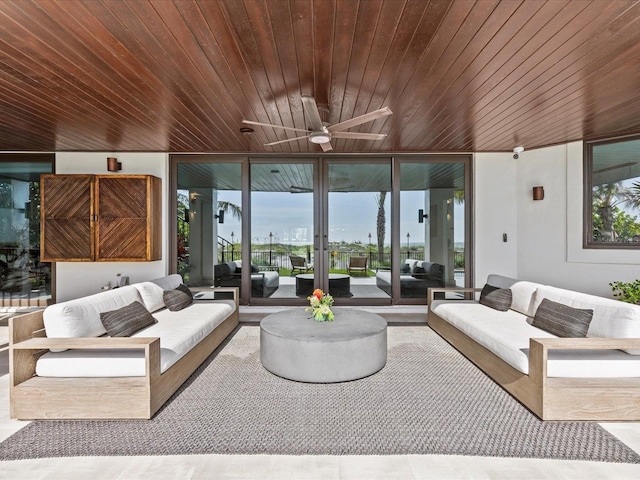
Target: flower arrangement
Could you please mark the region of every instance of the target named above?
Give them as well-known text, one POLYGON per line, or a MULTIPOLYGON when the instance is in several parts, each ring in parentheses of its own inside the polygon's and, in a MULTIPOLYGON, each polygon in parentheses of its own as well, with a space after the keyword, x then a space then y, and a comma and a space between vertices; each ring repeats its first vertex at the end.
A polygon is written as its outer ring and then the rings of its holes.
POLYGON ((305 311, 311 311, 315 320, 319 322, 324 321, 334 321, 334 314, 330 308, 333 304, 334 301, 332 296, 323 292, 321 289, 315 289, 311 296, 307 297, 310 303, 310 307, 306 307, 305 311))

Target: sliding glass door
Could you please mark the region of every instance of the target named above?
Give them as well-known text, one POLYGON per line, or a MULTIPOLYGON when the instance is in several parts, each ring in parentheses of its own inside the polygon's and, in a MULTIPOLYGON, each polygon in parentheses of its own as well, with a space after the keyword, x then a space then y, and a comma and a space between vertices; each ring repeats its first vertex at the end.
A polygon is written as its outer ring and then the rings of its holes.
POLYGON ((466 215, 466 173, 467 163, 449 157, 429 158, 430 162, 425 162, 423 157, 403 158, 399 164, 400 175, 400 246, 399 267, 400 298, 424 298, 426 289, 430 287, 465 287, 466 215))
POLYGON ((261 303, 267 298, 272 303, 280 303, 310 296, 316 284, 316 238, 314 216, 314 172, 317 162, 313 160, 299 161, 293 159, 286 162, 278 162, 255 160, 250 160, 251 210, 250 223, 251 301, 261 303))
POLYGON ((261 305, 304 305, 314 288, 321 288, 335 297, 337 306, 360 305, 425 304, 428 287, 470 287, 470 225, 468 203, 470 196, 470 157, 463 155, 344 156, 258 157, 173 155, 172 161, 176 190, 176 227, 175 268, 190 285, 236 286, 240 288, 242 303, 261 305))
POLYGON ((335 298, 364 299, 378 303, 380 299, 389 299, 390 291, 386 287, 391 285, 391 277, 384 285, 380 284, 378 272, 391 270, 391 228, 390 224, 391 184, 391 159, 363 158, 356 161, 352 159, 332 159, 328 161, 325 168, 327 208, 326 225, 322 234, 327 237, 325 258, 327 263, 325 270, 328 276, 327 289, 335 298))

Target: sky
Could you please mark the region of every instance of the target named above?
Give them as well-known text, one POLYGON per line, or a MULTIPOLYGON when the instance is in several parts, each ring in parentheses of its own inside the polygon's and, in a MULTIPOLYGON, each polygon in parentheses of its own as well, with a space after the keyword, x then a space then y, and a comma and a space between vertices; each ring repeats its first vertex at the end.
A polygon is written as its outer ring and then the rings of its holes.
MULTIPOLYGON (((273 243, 311 243, 313 224, 313 193, 263 192, 252 192, 252 242, 269 243, 269 233, 273 234, 272 239, 273 243)), ((360 242, 365 245, 369 242, 368 234, 372 235, 372 243, 376 244, 376 227, 377 209, 376 192, 330 192, 329 197, 329 242, 360 242)), ((420 191, 402 193, 401 199, 401 231, 402 245, 405 245, 407 232, 409 233, 410 244, 424 243, 425 225, 417 222, 418 208, 424 208, 424 193, 420 191)), ((219 225, 219 235, 230 240, 230 235, 233 231, 235 242, 240 242, 241 232, 241 223, 228 214, 224 224, 219 225)), ((454 204, 454 242, 464 243, 464 205, 454 204)), ((219 191, 219 199, 241 205, 241 197, 239 192, 227 191, 219 191)), ((386 244, 390 243, 390 194, 386 202, 386 244)))

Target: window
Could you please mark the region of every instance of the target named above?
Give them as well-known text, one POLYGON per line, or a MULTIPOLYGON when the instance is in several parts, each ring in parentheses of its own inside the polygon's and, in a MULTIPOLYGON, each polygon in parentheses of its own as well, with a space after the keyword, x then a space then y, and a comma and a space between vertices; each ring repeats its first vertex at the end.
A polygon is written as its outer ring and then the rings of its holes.
POLYGON ((586 143, 584 159, 585 183, 584 209, 585 215, 584 248, 640 248, 640 175, 640 137, 592 142, 586 143))

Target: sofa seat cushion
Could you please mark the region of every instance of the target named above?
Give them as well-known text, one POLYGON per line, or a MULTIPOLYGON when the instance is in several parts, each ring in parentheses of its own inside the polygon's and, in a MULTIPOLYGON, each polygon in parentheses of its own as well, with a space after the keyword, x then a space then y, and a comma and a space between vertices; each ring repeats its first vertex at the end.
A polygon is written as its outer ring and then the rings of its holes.
MULTIPOLYGON (((496 355, 523 374, 528 374, 529 338, 556 338, 554 335, 534 327, 527 321, 527 317, 515 311, 499 312, 484 306, 474 301, 451 301, 442 300, 432 302, 431 307, 432 311, 476 342, 496 355)), ((546 369, 549 377, 595 378, 640 377, 640 358, 617 350, 550 350, 546 369)))
MULTIPOLYGON (((180 311, 173 312, 166 309, 154 313, 157 323, 136 333, 131 337, 154 338, 159 337, 161 350, 161 373, 165 372, 235 311, 234 301, 218 301, 214 303, 197 302, 180 311)), ((139 350, 119 349, 121 350, 68 350, 64 352, 48 352, 39 358, 36 365, 36 375, 46 377, 104 377, 145 376, 144 354, 139 350)))

